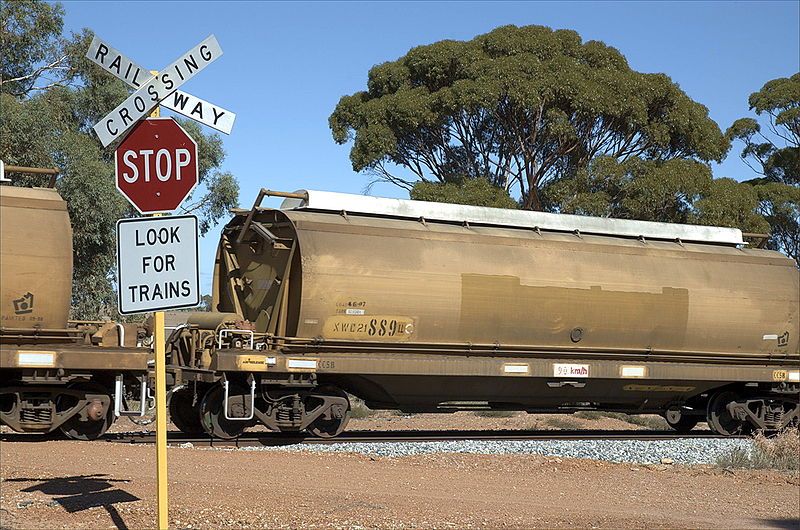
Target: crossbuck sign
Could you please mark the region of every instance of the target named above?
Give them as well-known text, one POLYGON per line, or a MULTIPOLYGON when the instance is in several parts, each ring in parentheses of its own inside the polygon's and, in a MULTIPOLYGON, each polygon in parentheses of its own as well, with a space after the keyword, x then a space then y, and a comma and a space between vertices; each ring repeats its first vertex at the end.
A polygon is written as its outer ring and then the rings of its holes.
POLYGON ((222 51, 215 37, 211 35, 159 72, 154 76, 98 37, 94 37, 85 56, 110 73, 137 90, 95 125, 94 129, 104 147, 123 136, 126 131, 160 104, 171 110, 225 133, 230 134, 235 118, 234 113, 177 89, 183 84, 222 55, 222 51))

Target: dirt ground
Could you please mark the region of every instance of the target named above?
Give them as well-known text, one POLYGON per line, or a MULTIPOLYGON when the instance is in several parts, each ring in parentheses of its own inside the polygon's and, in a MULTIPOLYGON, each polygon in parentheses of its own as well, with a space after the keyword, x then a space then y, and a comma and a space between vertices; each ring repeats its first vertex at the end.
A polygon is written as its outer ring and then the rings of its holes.
MULTIPOLYGON (((378 458, 358 455, 268 452, 171 447, 168 451, 170 478, 170 522, 172 528, 369 528, 468 528, 600 527, 607 528, 800 528, 800 479, 795 475, 776 472, 726 471, 709 467, 647 466, 531 456, 442 454, 399 458, 378 458)), ((151 446, 131 446, 101 442, 44 441, 0 443, 0 527, 12 529, 51 528, 152 528, 155 520, 155 449, 151 446)))
MULTIPOLYGON (((621 430, 659 428, 669 430, 665 421, 660 416, 644 415, 630 418, 641 423, 636 424, 613 417, 594 417, 588 418, 573 414, 528 414, 524 412, 511 412, 499 415, 491 413, 485 415, 466 411, 447 414, 412 414, 408 415, 391 411, 377 411, 366 417, 350 420, 347 430, 514 430, 581 429, 606 430, 621 430)), ((697 426, 700 430, 708 427, 704 423, 697 426)))
MULTIPOLYGON (((321 528, 522 528, 580 527, 593 528, 800 528, 800 476, 778 472, 727 471, 708 466, 647 466, 534 456, 441 454, 387 459, 357 455, 269 452, 171 447, 168 451, 170 478, 170 527, 175 528, 321 528)), ((0 442, 0 529, 61 528, 152 528, 155 520, 155 449, 151 446, 131 446, 101 442, 41 441, 33 442, 0 442)), ((516 414, 509 416, 478 416, 472 413, 403 416, 388 411, 351 421, 350 430, 435 429, 524 429, 565 428, 617 429, 647 428, 618 418, 589 418, 516 414)), ((115 432, 143 429, 124 420, 114 427, 115 432)))

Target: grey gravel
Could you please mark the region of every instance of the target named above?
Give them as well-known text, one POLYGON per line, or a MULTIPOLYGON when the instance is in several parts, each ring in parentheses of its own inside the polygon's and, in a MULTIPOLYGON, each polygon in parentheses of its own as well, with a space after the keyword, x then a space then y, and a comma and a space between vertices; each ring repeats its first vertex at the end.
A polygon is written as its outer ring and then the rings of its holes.
POLYGON ((383 457, 404 457, 437 453, 538 455, 569 458, 581 458, 617 462, 644 464, 658 464, 664 459, 672 460, 677 465, 715 464, 717 459, 735 449, 751 451, 754 444, 749 439, 704 439, 680 438, 672 440, 644 441, 632 440, 588 440, 480 441, 400 442, 353 443, 344 442, 328 445, 305 445, 274 447, 245 447, 236 450, 245 451, 279 451, 325 453, 351 453, 383 457))

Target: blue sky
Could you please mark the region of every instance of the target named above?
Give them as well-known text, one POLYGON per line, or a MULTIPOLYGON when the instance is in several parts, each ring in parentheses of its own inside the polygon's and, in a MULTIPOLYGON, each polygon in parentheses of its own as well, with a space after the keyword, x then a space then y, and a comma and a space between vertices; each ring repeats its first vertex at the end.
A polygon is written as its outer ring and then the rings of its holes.
MULTIPOLYGON (((691 97, 709 108, 711 116, 724 130, 736 119, 748 115, 747 97, 768 80, 800 71, 800 2, 551 2, 389 3, 133 2, 64 2, 67 32, 87 27, 138 63, 158 70, 213 32, 225 55, 181 88, 238 114, 232 135, 223 137, 227 156, 223 169, 234 172, 241 184, 241 204, 248 207, 261 187, 284 190, 307 188, 360 193, 369 178, 353 171, 348 157, 350 148, 333 143, 327 121, 340 96, 364 89, 369 67, 404 55, 412 47, 445 39, 466 40, 504 24, 536 24, 575 30, 586 40, 600 40, 622 51, 635 71, 667 73, 691 97)), ((201 269, 204 293, 209 289, 218 229, 201 240, 201 269)), ((727 160, 713 169, 716 177, 750 178, 752 172, 739 160, 736 145, 727 160)), ((371 191, 376 195, 406 197, 402 190, 380 184, 371 191)))

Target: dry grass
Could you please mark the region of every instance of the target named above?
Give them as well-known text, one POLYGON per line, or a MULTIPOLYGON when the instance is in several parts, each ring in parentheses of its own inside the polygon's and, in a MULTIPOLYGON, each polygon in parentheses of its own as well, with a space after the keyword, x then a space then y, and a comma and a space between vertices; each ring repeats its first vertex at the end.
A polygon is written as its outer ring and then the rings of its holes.
POLYGON ((717 465, 724 468, 773 469, 789 471, 800 471, 800 428, 789 428, 774 436, 770 437, 765 436, 761 433, 756 434, 753 439, 754 444, 752 450, 734 449, 717 459, 717 465))
POLYGON ((481 417, 494 417, 499 418, 512 417, 518 414, 514 411, 502 410, 482 410, 474 412, 474 415, 481 417))
POLYGON ((581 428, 582 424, 580 422, 569 416, 557 415, 549 417, 545 420, 546 424, 550 426, 555 428, 569 430, 573 430, 581 428))
POLYGON ((366 418, 375 414, 375 411, 366 406, 363 400, 351 395, 350 397, 351 409, 351 419, 361 419, 366 418))
POLYGON ((586 419, 595 419, 610 418, 619 420, 634 425, 644 427, 650 430, 670 430, 669 426, 662 417, 654 415, 632 415, 616 412, 594 411, 582 411, 575 413, 575 417, 586 419))

